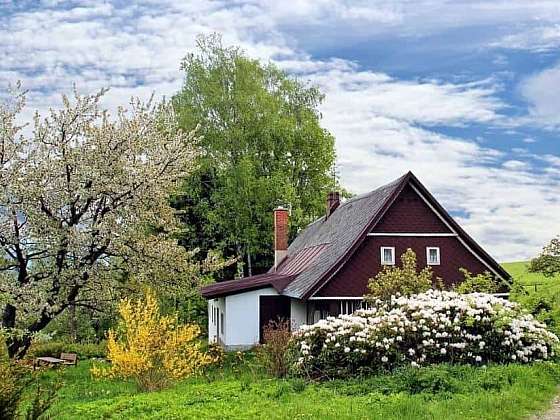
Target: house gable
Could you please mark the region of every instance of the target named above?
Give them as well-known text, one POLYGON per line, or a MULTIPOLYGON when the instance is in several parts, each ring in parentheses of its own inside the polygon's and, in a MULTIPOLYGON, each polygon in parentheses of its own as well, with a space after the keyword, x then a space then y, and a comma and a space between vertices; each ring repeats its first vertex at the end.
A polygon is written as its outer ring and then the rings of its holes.
POLYGON ((338 297, 358 297, 367 292, 368 280, 376 275, 382 268, 380 258, 381 247, 394 247, 397 264, 400 256, 409 248, 413 249, 417 255, 418 266, 423 267, 427 265, 426 247, 439 247, 441 255, 441 265, 432 266, 435 276, 442 278, 448 287, 461 281, 463 277, 458 268, 462 267, 475 274, 490 270, 498 279, 509 280, 509 275, 483 250, 460 227, 411 173, 406 184, 384 212, 373 224, 369 232, 355 251, 322 286, 316 289, 313 294, 313 298, 338 297))
POLYGON ((425 202, 413 188, 409 183, 402 191, 391 206, 371 231, 377 233, 452 233, 451 229, 443 223, 443 222, 425 202))

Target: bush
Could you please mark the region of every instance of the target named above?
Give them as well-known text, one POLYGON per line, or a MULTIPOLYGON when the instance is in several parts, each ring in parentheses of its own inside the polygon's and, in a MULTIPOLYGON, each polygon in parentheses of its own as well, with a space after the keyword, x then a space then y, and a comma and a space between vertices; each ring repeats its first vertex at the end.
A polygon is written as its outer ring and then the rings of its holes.
POLYGON ((9 420, 22 417, 28 420, 34 420, 40 418, 48 409, 53 403, 60 385, 54 383, 50 383, 41 385, 36 376, 32 375, 27 368, 10 361, 0 359, 0 419, 5 420, 9 420), (28 395, 29 402, 28 407, 22 407, 25 393, 27 388, 31 389, 28 395))
POLYGON ((370 279, 368 286, 370 294, 366 296, 366 300, 373 301, 377 299, 386 300, 390 300, 392 296, 402 295, 407 296, 412 294, 424 292, 432 287, 433 277, 433 273, 431 267, 426 267, 419 272, 417 270, 416 254, 409 247, 401 257, 402 267, 394 266, 385 266, 374 278, 370 279))
POLYGON ((105 358, 107 351, 107 343, 103 341, 99 343, 72 343, 64 341, 39 341, 33 343, 27 355, 32 358, 46 356, 59 357, 61 353, 77 353, 79 360, 82 360, 94 358, 105 358))
POLYGON ((12 419, 16 418, 17 409, 22 398, 25 388, 29 384, 30 379, 26 374, 24 369, 11 362, 0 359, 0 419, 12 419))
POLYGON ((177 315, 162 315, 153 291, 148 291, 144 299, 133 301, 127 298, 121 301, 118 308, 121 319, 118 324, 117 330, 109 330, 107 343, 108 351, 108 357, 113 365, 109 368, 92 367, 93 376, 104 377, 133 378, 142 390, 154 390, 164 388, 169 382, 200 373, 204 367, 214 361, 212 357, 201 351, 198 339, 201 330, 195 325, 183 325, 178 322, 177 315))
POLYGON ((464 268, 460 268, 460 270, 464 276, 464 280, 456 287, 456 291, 463 294, 476 293, 496 293, 499 289, 498 285, 492 276, 488 271, 480 274, 474 275, 464 268))
POLYGON ((548 359, 554 356, 559 339, 530 315, 524 313, 517 304, 486 294, 463 295, 452 292, 430 290, 425 293, 408 297, 393 298, 388 302, 378 301, 373 309, 356 311, 353 315, 342 315, 336 318, 330 317, 310 326, 303 326, 296 332, 292 352, 297 361, 293 367, 296 373, 317 376, 325 375, 329 377, 386 370, 402 365, 415 366, 446 362, 482 365, 490 362, 505 363, 514 361, 525 362, 548 359))
POLYGON ((271 320, 263 329, 264 344, 256 347, 256 357, 259 364, 264 367, 268 374, 278 378, 283 377, 287 374, 288 368, 287 355, 290 341, 292 336, 290 330, 289 320, 279 320, 277 321, 271 320))

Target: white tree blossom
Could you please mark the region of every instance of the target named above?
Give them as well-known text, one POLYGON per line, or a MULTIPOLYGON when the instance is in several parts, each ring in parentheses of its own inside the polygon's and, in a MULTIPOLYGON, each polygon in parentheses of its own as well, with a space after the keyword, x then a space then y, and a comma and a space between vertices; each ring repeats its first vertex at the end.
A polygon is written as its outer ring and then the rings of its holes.
MULTIPOLYGON (((63 97, 62 110, 51 110, 44 119, 36 113, 32 127, 25 128, 17 123, 18 117, 25 105, 25 95, 18 86, 0 107, 0 304, 4 305, 2 324, 4 329, 19 328, 29 333, 39 332, 69 305, 88 305, 87 297, 110 293, 114 286, 115 269, 141 280, 157 281, 163 287, 180 286, 192 288, 196 283, 201 267, 190 262, 189 254, 179 246, 174 238, 178 228, 173 211, 168 204, 169 196, 179 180, 191 171, 196 150, 195 133, 185 133, 177 128, 172 108, 169 103, 157 104, 132 99, 129 109, 119 108, 114 117, 99 106, 105 89, 94 95, 81 96, 75 92, 73 98, 63 97)), ((29 345, 28 336, 8 340, 9 351, 12 356, 29 345)))

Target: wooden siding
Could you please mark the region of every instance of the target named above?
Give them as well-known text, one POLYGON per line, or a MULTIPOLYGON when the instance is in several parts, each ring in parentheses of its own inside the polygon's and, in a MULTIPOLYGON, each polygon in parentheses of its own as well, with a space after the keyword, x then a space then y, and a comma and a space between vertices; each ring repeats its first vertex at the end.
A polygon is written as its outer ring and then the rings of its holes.
POLYGON ((438 218, 417 193, 413 190, 411 186, 407 185, 403 190, 395 202, 388 210, 373 230, 373 232, 394 233, 450 233, 449 228, 438 218))

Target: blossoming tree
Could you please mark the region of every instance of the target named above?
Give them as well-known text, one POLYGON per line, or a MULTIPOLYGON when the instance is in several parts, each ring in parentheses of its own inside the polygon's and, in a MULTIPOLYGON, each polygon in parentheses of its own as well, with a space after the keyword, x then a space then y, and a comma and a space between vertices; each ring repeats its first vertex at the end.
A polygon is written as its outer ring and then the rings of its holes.
POLYGON ((188 253, 178 246, 173 238, 177 228, 173 212, 168 203, 168 198, 178 179, 189 173, 196 150, 194 133, 184 133, 176 127, 174 114, 170 105, 132 100, 129 111, 119 107, 113 119, 99 104, 105 90, 94 95, 80 96, 75 91, 73 99, 64 96, 61 110, 51 110, 45 119, 36 114, 30 129, 17 123, 25 104, 25 95, 18 86, 0 107, 0 305, 3 309, 1 321, 10 357, 23 355, 29 347, 32 334, 40 331, 68 307, 91 305, 93 299, 113 292, 119 271, 140 280, 156 279, 161 287, 180 287, 193 289, 201 267, 190 262, 188 253))

